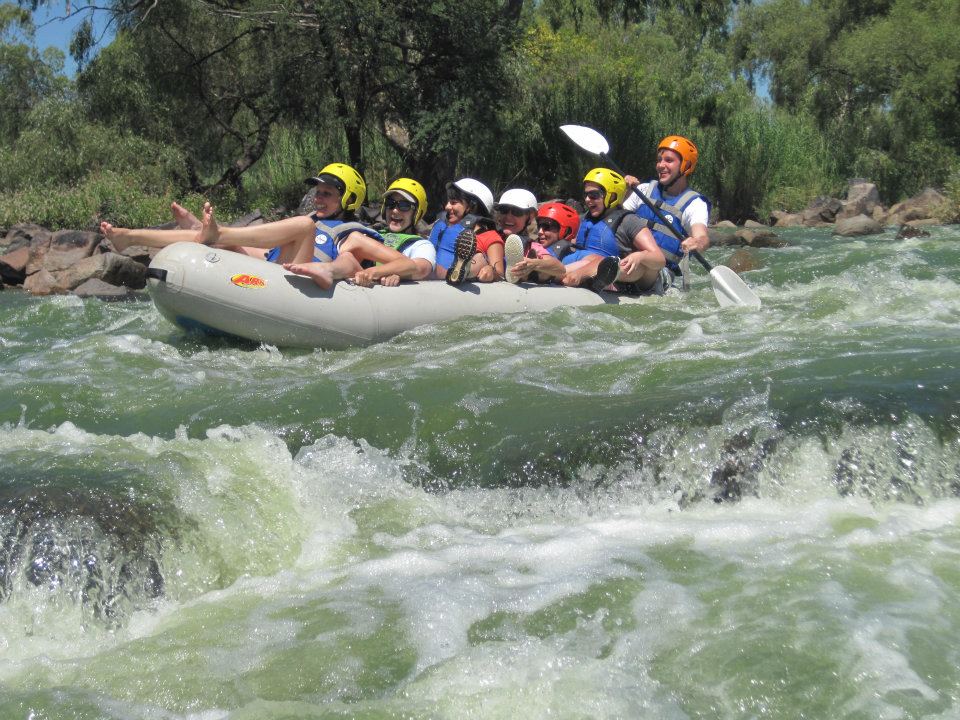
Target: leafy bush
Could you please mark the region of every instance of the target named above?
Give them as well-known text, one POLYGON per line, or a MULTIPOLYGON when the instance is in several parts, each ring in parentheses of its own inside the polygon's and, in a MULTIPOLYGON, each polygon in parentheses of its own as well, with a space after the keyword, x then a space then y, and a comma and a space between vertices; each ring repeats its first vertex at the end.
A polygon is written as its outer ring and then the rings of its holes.
POLYGON ((75 229, 96 230, 103 219, 118 226, 139 227, 161 224, 170 220, 170 204, 174 199, 199 210, 203 200, 195 195, 177 196, 170 192, 160 194, 144 192, 140 177, 107 171, 91 175, 75 186, 29 186, 0 196, 0 226, 8 227, 21 222, 32 222, 51 229, 75 229))

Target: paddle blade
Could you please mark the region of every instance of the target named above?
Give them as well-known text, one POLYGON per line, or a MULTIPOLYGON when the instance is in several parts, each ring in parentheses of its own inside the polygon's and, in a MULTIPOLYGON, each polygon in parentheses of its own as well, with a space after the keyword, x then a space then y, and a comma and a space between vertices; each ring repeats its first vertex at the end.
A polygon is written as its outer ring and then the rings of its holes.
POLYGON ((574 143, 584 150, 592 154, 598 155, 607 154, 609 150, 609 145, 607 141, 600 133, 593 129, 585 126, 573 125, 563 125, 559 127, 574 143))
POLYGON ((721 307, 735 306, 757 308, 761 306, 760 298, 755 294, 733 270, 724 266, 714 266, 710 272, 712 286, 717 300, 721 307))

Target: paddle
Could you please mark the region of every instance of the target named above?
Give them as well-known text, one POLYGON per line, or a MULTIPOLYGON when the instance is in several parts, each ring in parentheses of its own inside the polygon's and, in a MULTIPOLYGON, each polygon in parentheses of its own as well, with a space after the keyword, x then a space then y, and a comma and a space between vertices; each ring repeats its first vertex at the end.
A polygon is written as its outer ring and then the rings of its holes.
MULTIPOLYGON (((689 254, 695 258, 709 273, 716 298, 721 307, 736 306, 760 308, 761 300, 732 269, 724 266, 713 267, 698 251, 693 251, 689 254)), ((601 134, 592 128, 576 125, 564 125, 560 128, 574 143, 587 152, 604 158, 611 169, 621 172, 609 155, 609 143, 601 134)), ((635 186, 631 189, 640 199, 681 242, 685 239, 677 232, 651 200, 635 186)))

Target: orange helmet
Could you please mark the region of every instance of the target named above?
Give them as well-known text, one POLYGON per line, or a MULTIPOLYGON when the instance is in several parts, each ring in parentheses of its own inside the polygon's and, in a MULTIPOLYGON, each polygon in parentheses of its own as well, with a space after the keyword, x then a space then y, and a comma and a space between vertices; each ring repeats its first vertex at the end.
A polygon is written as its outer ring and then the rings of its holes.
POLYGON ((658 152, 663 149, 668 149, 677 153, 681 158, 681 164, 680 173, 687 176, 691 175, 694 171, 698 161, 698 152, 697 148, 692 141, 684 137, 676 135, 670 135, 661 140, 657 148, 658 152))
POLYGON ((580 219, 578 214, 575 209, 563 203, 557 202, 547 202, 538 209, 537 217, 551 219, 558 223, 560 228, 559 235, 559 240, 571 240, 576 237, 580 223, 580 219))

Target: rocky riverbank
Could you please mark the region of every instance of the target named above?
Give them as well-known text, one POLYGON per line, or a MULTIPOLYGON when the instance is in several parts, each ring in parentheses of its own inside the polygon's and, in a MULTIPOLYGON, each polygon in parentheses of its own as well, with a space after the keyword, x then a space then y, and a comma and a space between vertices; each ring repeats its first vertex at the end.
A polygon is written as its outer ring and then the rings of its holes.
MULTIPOLYGON (((101 233, 75 230, 51 231, 29 222, 11 227, 0 242, 0 286, 18 286, 31 294, 42 295, 69 293, 106 298, 124 298, 145 286, 147 267, 156 250, 142 247, 131 247, 119 252, 101 233)), ((781 247, 787 243, 776 234, 776 228, 798 227, 832 227, 835 235, 850 236, 878 234, 893 226, 899 228, 898 238, 924 234, 923 226, 957 221, 947 198, 936 190, 928 188, 918 195, 888 208, 882 206, 875 183, 857 179, 851 180, 844 198, 817 198, 801 214, 775 211, 767 224, 749 221, 741 228, 725 220, 709 228, 713 245, 751 247, 781 247)), ((752 260, 747 252, 734 254, 728 262, 737 271, 750 269, 752 260)), ((263 223, 260 212, 254 212, 230 224, 243 226, 263 223)))

